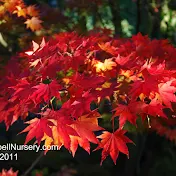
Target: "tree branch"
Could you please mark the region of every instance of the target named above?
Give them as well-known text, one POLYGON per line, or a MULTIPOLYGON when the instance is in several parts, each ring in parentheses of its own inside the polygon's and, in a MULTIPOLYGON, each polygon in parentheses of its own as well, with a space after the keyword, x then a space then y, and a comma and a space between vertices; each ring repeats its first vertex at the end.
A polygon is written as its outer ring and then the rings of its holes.
POLYGON ((38 157, 36 159, 31 165, 21 176, 27 176, 36 165, 40 160, 43 156, 44 154, 43 150, 38 157))
POLYGON ((109 5, 111 9, 112 16, 112 20, 114 25, 115 31, 115 35, 120 35, 121 37, 122 33, 121 22, 120 7, 119 0, 109 0, 108 3, 109 1, 109 5))

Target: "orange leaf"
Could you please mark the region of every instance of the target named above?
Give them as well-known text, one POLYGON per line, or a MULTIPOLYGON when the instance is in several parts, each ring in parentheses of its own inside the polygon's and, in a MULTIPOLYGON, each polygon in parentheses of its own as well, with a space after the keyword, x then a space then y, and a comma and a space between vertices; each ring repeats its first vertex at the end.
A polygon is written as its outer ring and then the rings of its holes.
POLYGON ((16 6, 24 7, 25 6, 22 0, 3 0, 5 9, 10 12, 12 13, 15 9, 16 11, 16 6))
MULTIPOLYGON (((59 149, 61 148, 64 143, 62 137, 61 139, 61 135, 60 137, 56 126, 51 126, 51 127, 53 138, 50 137, 46 134, 45 133, 43 139, 42 137, 42 142, 44 139, 45 143, 44 141, 45 147, 46 145, 48 150, 49 149, 52 145, 57 145, 59 149)), ((47 149, 45 152, 46 153, 48 151, 47 149)))
POLYGON ((35 5, 31 5, 27 7, 27 14, 33 17, 39 16, 39 14, 38 9, 37 11, 35 5))
POLYGON ((97 116, 93 116, 93 114, 89 114, 87 115, 82 116, 76 121, 75 122, 75 123, 71 125, 74 130, 75 128, 75 130, 82 139, 86 139, 91 142, 97 144, 98 142, 98 141, 94 133, 92 132, 95 131, 103 130, 104 129, 99 126, 98 127, 98 123, 97 116), (92 115, 92 117, 90 116, 92 115))
POLYGON ((43 27, 41 25, 42 21, 37 17, 32 17, 31 19, 27 19, 25 23, 27 26, 27 28, 29 28, 33 31, 39 30, 43 27))
POLYGON ((98 44, 100 48, 101 49, 106 52, 112 54, 110 55, 115 55, 117 53, 117 49, 113 46, 112 46, 110 42, 108 42, 104 43, 98 44))
POLYGON ((77 149, 78 147, 78 143, 79 145, 79 146, 83 148, 90 154, 90 144, 88 140, 84 138, 84 139, 77 136, 70 136, 71 141, 70 148, 71 151, 74 158, 77 149))

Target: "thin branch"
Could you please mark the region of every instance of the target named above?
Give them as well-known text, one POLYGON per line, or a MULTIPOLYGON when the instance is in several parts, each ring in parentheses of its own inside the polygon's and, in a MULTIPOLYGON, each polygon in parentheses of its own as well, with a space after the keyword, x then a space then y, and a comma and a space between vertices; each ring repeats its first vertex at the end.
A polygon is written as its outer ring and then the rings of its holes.
POLYGON ((40 160, 43 156, 44 154, 43 150, 38 157, 36 159, 31 165, 21 176, 27 176, 36 165, 40 160))
POLYGON ((140 0, 137 0, 136 5, 137 3, 137 17, 136 30, 136 35, 140 30, 141 16, 140 9, 140 0))

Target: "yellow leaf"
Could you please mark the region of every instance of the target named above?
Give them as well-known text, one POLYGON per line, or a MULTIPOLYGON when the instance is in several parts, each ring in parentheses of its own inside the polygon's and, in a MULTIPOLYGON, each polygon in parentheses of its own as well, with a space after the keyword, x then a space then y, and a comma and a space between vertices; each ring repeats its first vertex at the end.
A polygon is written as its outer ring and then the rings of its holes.
POLYGON ((0 5, 0 16, 4 14, 5 12, 5 7, 2 5, 0 5))
POLYGON ((112 83, 108 82, 105 82, 102 86, 102 88, 110 88, 110 87, 112 83))
POLYGON ((115 68, 116 64, 113 60, 112 62, 112 59, 105 59, 104 64, 105 69, 108 70, 112 70, 114 66, 115 68))
POLYGON ((111 60, 113 59, 105 59, 104 64, 103 62, 97 61, 94 66, 95 67, 97 72, 105 71, 110 70, 112 70, 114 66, 115 67, 117 64, 113 61, 111 60))
POLYGON ((16 6, 17 11, 16 9, 13 13, 16 14, 17 14, 18 17, 22 17, 21 16, 25 18, 26 18, 26 12, 27 12, 25 8, 21 8, 20 6, 16 6))

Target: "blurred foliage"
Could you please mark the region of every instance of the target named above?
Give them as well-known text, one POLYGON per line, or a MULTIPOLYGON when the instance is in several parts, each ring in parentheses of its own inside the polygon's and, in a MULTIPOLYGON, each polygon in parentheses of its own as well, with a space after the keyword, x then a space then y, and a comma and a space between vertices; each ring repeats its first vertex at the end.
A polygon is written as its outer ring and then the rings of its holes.
MULTIPOLYGON (((42 22, 42 27, 37 30, 33 31, 30 29, 26 29, 25 24, 24 15, 20 15, 16 12, 17 10, 15 6, 11 13, 6 13, 0 16, 0 45, 1 55, 12 55, 18 51, 28 48, 28 46, 31 40, 39 41, 44 36, 51 36, 56 33, 63 31, 71 31, 75 30, 81 34, 85 34, 91 30, 99 31, 99 28, 110 29, 115 36, 125 37, 129 37, 139 32, 148 35, 152 38, 168 38, 174 43, 176 43, 176 33, 175 29, 176 21, 176 4, 175 0, 119 0, 115 1, 111 0, 92 0, 91 2, 87 0, 24 0, 25 4, 21 7, 23 11, 23 6, 28 7, 34 5, 42 22)), ((1 0, 0 15, 4 11, 4 7, 3 3, 12 1, 7 0, 1 0)))
MULTIPOLYGON (((32 40, 37 42, 41 40, 43 36, 54 36, 56 33, 64 31, 76 31, 82 35, 92 31, 99 32, 101 27, 106 32, 112 31, 112 35, 116 37, 130 37, 134 34, 140 32, 145 35, 148 35, 152 38, 166 38, 176 45, 176 0, 90 0, 24 0, 24 7, 28 7, 34 4, 41 22, 42 27, 36 30, 27 29, 25 24, 26 18, 13 12, 18 9, 15 5, 12 11, 4 13, 4 3, 16 1, 17 0, 0 0, 0 61, 5 62, 13 56, 19 51, 28 49, 32 40)), ((68 153, 63 150, 50 152, 37 164, 35 169, 32 173, 33 176, 37 173, 41 173, 45 176, 50 175, 69 176, 73 175, 88 176, 96 175, 108 176, 112 175, 135 176, 154 176, 158 175, 163 176, 172 176, 176 175, 176 170, 175 166, 176 160, 176 154, 175 145, 164 139, 153 134, 146 135, 142 129, 138 129, 142 133, 136 134, 137 128, 127 124, 125 128, 134 133, 132 138, 136 145, 130 148, 131 155, 129 160, 120 155, 119 161, 115 167, 110 160, 107 160, 102 167, 99 166, 100 156, 98 152, 96 152, 90 156, 80 149, 74 159, 68 153)), ((19 152, 20 158, 18 162, 14 161, 10 163, 1 163, 0 168, 7 168, 9 164, 21 173, 27 169, 32 162, 37 157, 35 152, 19 152)), ((6 133, 2 124, 0 138, 2 143, 12 142, 23 143, 24 139, 15 136, 24 128, 17 123, 6 133)), ((107 126, 105 127, 110 129, 109 119, 111 118, 111 115, 107 99, 101 105, 100 111, 104 113, 100 122, 107 126)))

